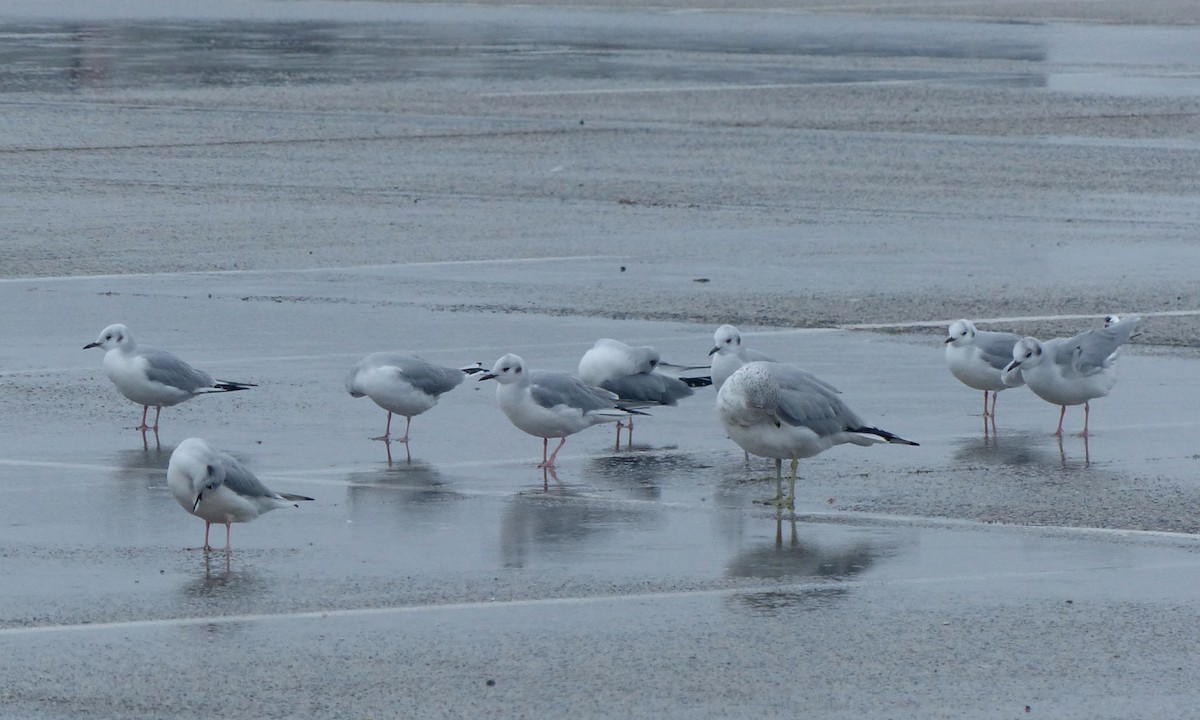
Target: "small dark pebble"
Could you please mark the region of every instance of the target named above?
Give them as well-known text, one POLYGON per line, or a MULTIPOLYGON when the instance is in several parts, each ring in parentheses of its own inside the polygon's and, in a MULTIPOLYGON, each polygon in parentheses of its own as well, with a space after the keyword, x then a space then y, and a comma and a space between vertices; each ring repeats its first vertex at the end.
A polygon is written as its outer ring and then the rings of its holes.
POLYGON ((626 266, 620 266, 620 270, 621 272, 625 272, 626 270, 626 266))
POLYGON ((710 282, 710 278, 696 278, 692 281, 698 283, 706 283, 710 282))
POLYGON ((485 684, 489 687, 493 687, 496 683, 494 679, 488 679, 485 684))

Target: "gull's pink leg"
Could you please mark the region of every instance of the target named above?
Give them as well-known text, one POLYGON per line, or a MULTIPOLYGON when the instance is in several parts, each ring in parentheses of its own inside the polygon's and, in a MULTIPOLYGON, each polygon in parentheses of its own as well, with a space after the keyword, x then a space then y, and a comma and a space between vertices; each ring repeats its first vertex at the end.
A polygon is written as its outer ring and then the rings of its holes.
POLYGON ((155 423, 152 428, 157 434, 158 428, 158 423, 159 415, 161 411, 161 406, 156 406, 156 412, 155 423))
POLYGON ((550 455, 548 460, 543 463, 540 467, 551 468, 555 468, 555 461, 557 453, 565 444, 566 436, 561 438, 560 442, 554 451, 550 455))
POLYGON ((615 452, 620 450, 620 434, 623 424, 619 419, 616 424, 615 448, 615 452))
POLYGON ((1085 424, 1083 430, 1078 436, 1087 438, 1089 434, 1088 426, 1088 422, 1090 411, 1089 403, 1085 402, 1084 406, 1085 412, 1085 424))
POLYGON ((991 416, 994 422, 995 416, 996 403, 998 396, 998 391, 992 391, 992 403, 991 416))
POLYGON ((406 416, 406 424, 404 436, 396 440, 399 442, 406 443, 407 445, 408 439, 408 435, 409 429, 411 422, 411 416, 406 416))
POLYGON ((543 468, 548 467, 548 438, 543 438, 543 461, 537 466, 543 468))
POLYGON ((225 551, 228 555, 231 549, 230 534, 231 536, 231 523, 225 523, 227 534, 227 538, 226 542, 225 551))
POLYGON ((150 429, 146 422, 147 415, 149 407, 148 405, 145 406, 143 406, 143 414, 140 425, 132 429, 139 430, 144 432, 150 429))
POLYGON ((1064 404, 1061 408, 1060 417, 1057 430, 1054 434, 1061 437, 1063 433, 1062 425, 1065 415, 1066 407, 1064 404))
POLYGON ((988 402, 989 391, 985 390, 983 392, 983 417, 985 418, 989 417, 988 402))
POLYGON ((380 440, 385 441, 389 440, 390 436, 390 424, 392 417, 392 412, 388 412, 386 427, 385 432, 382 436, 375 437, 369 439, 376 440, 380 440))
POLYGON ((632 435, 634 424, 632 415, 628 419, 627 429, 628 427, 627 449, 631 448, 632 444, 632 435))

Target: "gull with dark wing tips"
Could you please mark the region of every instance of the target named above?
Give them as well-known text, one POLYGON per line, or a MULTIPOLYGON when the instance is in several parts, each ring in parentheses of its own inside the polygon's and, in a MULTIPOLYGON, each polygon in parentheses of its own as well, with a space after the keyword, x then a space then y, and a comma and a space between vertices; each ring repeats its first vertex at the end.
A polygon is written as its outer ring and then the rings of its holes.
POLYGON ((794 506, 797 460, 814 456, 835 445, 847 443, 864 446, 883 442, 908 445, 918 445, 892 433, 866 424, 842 401, 832 386, 799 367, 771 362, 756 361, 745 364, 731 375, 718 392, 716 405, 720 419, 730 437, 747 452, 775 459, 777 492, 767 503, 790 507, 794 506), (790 490, 786 497, 782 492, 782 462, 785 458, 791 461, 790 490))
MULTIPOLYGON (((708 386, 712 381, 709 377, 693 378, 672 376, 660 371, 662 365, 659 350, 649 346, 634 347, 613 339, 601 338, 582 356, 578 368, 579 377, 587 385, 601 388, 616 394, 618 404, 623 408, 642 408, 660 406, 675 406, 680 399, 693 395, 693 387, 708 386)), ((628 442, 632 445, 633 417, 628 417, 628 442)), ((624 423, 616 422, 618 449, 620 431, 624 423)))
POLYGON ((231 523, 248 522, 273 509, 291 506, 298 507, 297 502, 314 500, 306 496, 276 493, 264 486, 255 475, 229 454, 216 450, 201 438, 189 438, 180 443, 173 452, 169 461, 167 473, 168 486, 178 503, 191 514, 205 521, 204 551, 210 550, 209 533, 212 524, 218 523, 226 525, 226 553, 230 550, 231 523))
POLYGON ((1061 436, 1063 432, 1062 425, 1067 405, 1084 405, 1085 421, 1081 436, 1087 437, 1089 430, 1090 400, 1105 396, 1110 392, 1116 381, 1115 361, 1120 347, 1131 338, 1141 318, 1135 315, 1115 321, 1102 328, 1088 330, 1070 338, 1057 338, 1042 342, 1032 337, 1023 338, 1013 348, 1011 361, 1005 369, 1006 374, 1020 372, 1029 388, 1043 400, 1061 406, 1059 422, 1055 434, 1061 436))
POLYGON ((492 370, 479 377, 479 381, 491 379, 497 380, 497 399, 501 409, 515 427, 527 433, 543 439, 543 460, 537 467, 554 469, 557 454, 569 436, 597 424, 615 422, 634 414, 645 415, 637 410, 620 407, 615 393, 589 386, 576 376, 561 372, 528 370, 520 356, 507 354, 497 360, 492 370), (547 456, 548 440, 553 437, 561 439, 554 451, 547 456))
POLYGON ((157 433, 159 416, 162 407, 177 405, 198 395, 245 390, 256 386, 250 383, 217 380, 207 373, 194 368, 170 352, 136 344, 130 332, 123 324, 113 324, 104 329, 95 342, 85 345, 83 349, 98 347, 104 350, 103 366, 107 375, 122 395, 134 402, 144 406, 141 424, 135 428, 142 431, 153 430, 157 433), (150 406, 157 408, 154 426, 147 425, 147 413, 150 406))
POLYGON ((1005 332, 979 331, 969 320, 961 319, 950 324, 945 342, 945 356, 951 373, 961 382, 971 388, 983 391, 983 417, 995 420, 995 406, 999 392, 1010 387, 1015 387, 1025 384, 1019 372, 1004 377, 1004 369, 1011 360, 1013 347, 1021 339, 1017 334, 1005 332), (991 409, 988 408, 988 397, 991 392, 991 409))
POLYGON ((408 446, 408 434, 412 417, 423 413, 435 406, 440 396, 460 385, 467 374, 484 371, 479 365, 456 368, 439 366, 412 355, 390 352, 377 352, 366 356, 352 368, 345 380, 346 390, 355 398, 366 396, 388 412, 384 435, 372 439, 387 442, 391 440, 390 425, 393 413, 406 417, 404 436, 394 439, 408 446))

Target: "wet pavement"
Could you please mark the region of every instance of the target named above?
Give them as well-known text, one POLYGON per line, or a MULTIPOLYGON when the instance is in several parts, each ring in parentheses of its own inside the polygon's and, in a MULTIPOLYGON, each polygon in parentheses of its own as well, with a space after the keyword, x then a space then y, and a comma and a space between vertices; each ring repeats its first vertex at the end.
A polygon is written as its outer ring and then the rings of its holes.
MULTIPOLYGON (((1200 31, 1193 25, 1104 24, 1113 8, 1048 24, 1015 10, 1006 24, 878 5, 860 15, 481 6, 248 3, 181 12, 145 7, 82 18, 57 5, 17 5, 0 31, 0 260, 0 569, 0 714, 21 717, 712 717, 1183 718, 1194 714, 1200 589, 1196 238, 1200 31), (507 424, 489 384, 469 380, 412 423, 410 450, 377 442, 385 411, 344 391, 343 376, 364 353, 401 348, 455 366, 517 352, 533 367, 570 370, 597 337, 656 345, 671 362, 705 363, 713 328, 738 322, 749 345, 829 379, 864 418, 922 446, 840 447, 802 463, 795 514, 754 504, 771 493, 770 462, 744 460, 716 422, 711 388, 638 422, 631 449, 602 426, 569 438, 555 476, 536 469, 542 443, 507 424), (1143 334, 1122 352, 1116 389, 1092 405, 1092 438, 1052 436, 1058 410, 1021 388, 1001 394, 996 429, 984 429, 978 395, 948 375, 940 341, 945 321, 964 315, 1043 336, 1099 325, 1108 312, 1144 314, 1143 334), (192 435, 235 453, 271 488, 317 499, 233 528, 232 554, 196 552, 204 525, 178 507, 164 481, 170 450, 192 435), (222 378, 259 386, 163 409, 158 437, 133 431, 141 410, 117 395, 88 344, 112 321, 222 378)), ((1066 428, 1082 428, 1082 410, 1070 409, 1066 428)))

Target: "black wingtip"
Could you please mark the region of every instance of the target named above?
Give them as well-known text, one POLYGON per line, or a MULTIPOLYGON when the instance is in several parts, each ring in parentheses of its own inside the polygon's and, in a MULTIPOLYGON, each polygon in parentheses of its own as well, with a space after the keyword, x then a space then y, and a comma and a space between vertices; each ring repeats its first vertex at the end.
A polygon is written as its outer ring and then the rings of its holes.
POLYGON ((214 389, 227 392, 246 390, 257 386, 256 384, 228 381, 217 381, 213 386, 214 389))
POLYGON ((882 438, 888 443, 897 444, 902 444, 912 446, 919 446, 919 443, 905 439, 887 431, 878 428, 870 427, 862 427, 858 428, 853 428, 849 431, 866 434, 872 434, 882 438))
POLYGON ((650 414, 645 412, 622 406, 618 404, 616 407, 632 415, 650 416, 650 414))
POLYGON ((693 388, 706 387, 713 384, 712 378, 709 376, 699 376, 697 377, 680 377, 679 379, 689 387, 693 388))
POLYGON ((459 370, 468 375, 485 372, 485 368, 483 367, 481 362, 477 362, 474 364, 458 368, 459 370))

